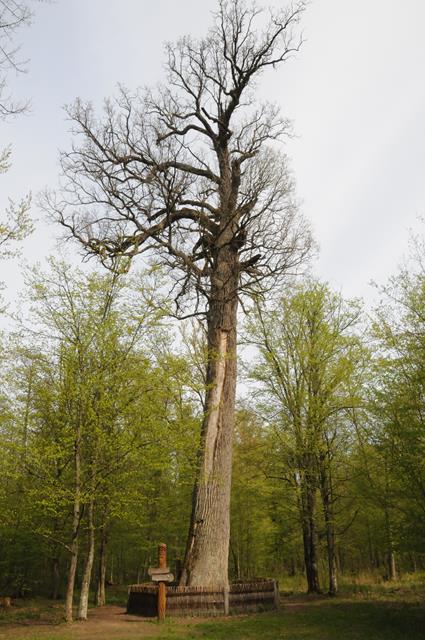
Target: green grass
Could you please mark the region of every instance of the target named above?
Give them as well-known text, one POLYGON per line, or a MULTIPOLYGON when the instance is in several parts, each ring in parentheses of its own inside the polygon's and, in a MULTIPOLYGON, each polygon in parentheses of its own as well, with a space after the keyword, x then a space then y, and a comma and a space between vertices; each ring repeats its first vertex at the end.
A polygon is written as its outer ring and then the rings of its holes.
POLYGON ((309 605, 300 605, 300 610, 289 611, 284 609, 276 614, 264 614, 256 616, 215 622, 202 622, 193 628, 189 626, 184 629, 170 629, 164 634, 160 636, 160 640, 168 640, 175 638, 214 640, 377 640, 425 640, 425 607, 407 604, 396 605, 383 602, 341 602, 333 600, 309 605))
POLYGON ((11 624, 28 623, 37 623, 58 624, 63 618, 62 605, 46 599, 38 598, 16 601, 9 610, 0 609, 0 631, 11 624))
MULTIPOLYGON (((226 620, 184 623, 169 621, 164 624, 162 634, 149 636, 158 640, 331 640, 425 640, 425 607, 413 604, 364 601, 339 601, 335 599, 330 601, 317 601, 300 605, 292 609, 283 607, 282 612, 245 617, 237 617, 226 620)), ((67 640, 75 636, 66 632, 59 634, 30 636, 29 640, 67 640)), ((128 640, 124 634, 119 640, 128 640)))
MULTIPOLYGON (((378 581, 364 585, 355 583, 343 585, 342 594, 336 598, 297 596, 282 597, 282 609, 278 612, 211 620, 168 620, 160 626, 154 620, 139 627, 137 622, 126 623, 124 615, 122 629, 110 636, 105 628, 105 639, 118 640, 210 640, 425 640, 425 576, 415 576, 398 583, 384 583, 378 581)), ((74 640, 91 637, 83 634, 84 626, 65 627, 61 625, 56 627, 45 624, 43 628, 31 628, 31 620, 57 623, 57 606, 50 606, 45 602, 32 602, 27 611, 27 622, 26 635, 11 634, 10 639, 25 637, 25 640, 74 640), (37 617, 37 605, 40 609, 37 617)), ((9 638, 4 619, 0 624, 0 638, 9 638)), ((14 612, 14 625, 20 619, 24 620, 24 609, 14 612)))

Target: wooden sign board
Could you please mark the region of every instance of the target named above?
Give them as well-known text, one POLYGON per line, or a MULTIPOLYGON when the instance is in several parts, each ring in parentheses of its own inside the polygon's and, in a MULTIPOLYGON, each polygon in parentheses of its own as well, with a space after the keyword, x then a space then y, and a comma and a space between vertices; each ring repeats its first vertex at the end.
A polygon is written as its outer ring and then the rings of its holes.
POLYGON ((151 576, 162 574, 170 573, 170 568, 168 567, 160 567, 156 568, 148 568, 148 575, 151 576))
POLYGON ((157 582, 173 582, 174 580, 174 575, 171 573, 164 573, 163 571, 163 573, 151 575, 152 581, 157 582))

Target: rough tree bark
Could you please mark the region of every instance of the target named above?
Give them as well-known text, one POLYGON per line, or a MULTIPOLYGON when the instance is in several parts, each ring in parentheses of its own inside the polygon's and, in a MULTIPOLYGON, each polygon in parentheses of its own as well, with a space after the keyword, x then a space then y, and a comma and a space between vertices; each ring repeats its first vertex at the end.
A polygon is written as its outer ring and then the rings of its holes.
POLYGON ((212 279, 211 303, 207 318, 208 353, 207 386, 204 418, 201 433, 201 441, 198 470, 194 493, 190 527, 183 570, 180 583, 184 585, 201 586, 209 585, 223 588, 228 586, 228 563, 230 532, 230 500, 236 383, 236 332, 237 298, 237 254, 226 244, 226 233, 223 237, 224 248, 219 250, 217 270, 212 279))

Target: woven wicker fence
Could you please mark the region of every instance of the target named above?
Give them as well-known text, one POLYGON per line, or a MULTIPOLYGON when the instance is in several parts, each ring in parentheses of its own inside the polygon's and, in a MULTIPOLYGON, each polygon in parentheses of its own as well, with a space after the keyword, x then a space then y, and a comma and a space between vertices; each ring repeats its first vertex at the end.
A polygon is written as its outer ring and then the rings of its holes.
MULTIPOLYGON (((278 586, 276 580, 257 580, 250 582, 240 582, 231 584, 229 590, 174 586, 167 587, 167 616, 218 616, 274 609, 278 608, 279 600, 278 586)), ((157 585, 150 583, 138 585, 131 585, 128 590, 128 597, 127 612, 133 614, 149 617, 157 616, 157 585)))

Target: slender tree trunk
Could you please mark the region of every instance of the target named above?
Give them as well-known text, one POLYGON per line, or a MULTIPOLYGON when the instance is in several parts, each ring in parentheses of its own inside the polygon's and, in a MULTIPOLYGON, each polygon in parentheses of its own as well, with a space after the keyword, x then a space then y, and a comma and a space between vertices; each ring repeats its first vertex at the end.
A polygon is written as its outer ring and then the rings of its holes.
POLYGON ((294 554, 293 555, 292 553, 290 562, 289 575, 294 578, 297 572, 296 565, 296 559, 294 554))
POLYGON ((231 544, 230 546, 230 550, 233 560, 234 572, 235 578, 236 580, 240 580, 241 575, 240 564, 239 541, 236 545, 236 546, 231 544))
POLYGON ((327 548, 328 566, 329 588, 329 595, 336 595, 338 589, 336 555, 335 546, 335 533, 332 491, 331 480, 325 467, 323 467, 326 463, 322 461, 322 468, 320 473, 321 491, 325 524, 327 548))
POLYGON ((51 594, 51 599, 58 600, 60 596, 59 589, 60 591, 60 565, 59 558, 56 554, 52 559, 51 564, 52 585, 51 594))
POLYGON ((111 558, 110 569, 110 576, 109 583, 110 585, 114 585, 114 557, 112 554, 111 558))
POLYGON ((389 508, 387 503, 385 505, 385 523, 386 527, 387 549, 387 562, 388 580, 393 581, 397 580, 397 573, 395 555, 393 536, 392 526, 389 508))
POLYGON ((29 370, 28 383, 25 402, 25 407, 24 411, 22 443, 23 445, 23 453, 22 460, 23 468, 25 471, 25 465, 27 456, 28 442, 28 431, 29 423, 30 407, 32 392, 34 370, 32 365, 29 370))
POLYGON ((217 269, 212 277, 210 305, 207 317, 208 348, 207 384, 204 421, 202 425, 197 477, 193 493, 192 514, 181 581, 183 585, 228 588, 228 565, 230 526, 230 494, 236 384, 236 340, 238 265, 236 252, 227 244, 219 253, 217 269))
POLYGON ((417 565, 417 561, 416 556, 414 552, 409 552, 409 558, 411 565, 411 569, 413 573, 416 573, 418 569, 417 565))
POLYGON ((391 546, 388 552, 388 576, 390 581, 396 581, 398 576, 397 577, 397 572, 395 554, 394 550, 391 546))
POLYGON ((73 541, 71 545, 71 558, 68 573, 65 607, 65 616, 66 622, 71 623, 73 620, 73 600, 76 574, 78 558, 78 533, 77 536, 72 536, 74 537, 73 541))
POLYGON ((325 516, 327 520, 326 523, 326 532, 327 546, 328 566, 329 588, 329 595, 336 595, 338 590, 337 564, 336 560, 335 543, 335 535, 332 517, 333 516, 329 514, 325 516))
POLYGON ((119 562, 120 566, 119 569, 121 576, 121 584, 125 584, 126 582, 126 565, 124 553, 124 547, 122 543, 120 547, 119 558, 119 562))
POLYGON ((369 518, 368 517, 366 521, 367 527, 368 551, 369 551, 369 560, 370 568, 373 569, 376 563, 375 560, 374 551, 373 547, 371 530, 369 518))
MULTIPOLYGON (((61 580, 60 571, 60 555, 59 546, 54 542, 52 542, 51 551, 51 560, 50 564, 51 576, 51 586, 50 597, 54 600, 58 600, 60 596, 60 584, 61 580)), ((53 524, 53 531, 55 538, 60 526, 58 519, 55 518, 53 524)))
POLYGON ((101 528, 101 534, 99 552, 98 580, 96 594, 96 606, 104 606, 106 603, 106 560, 107 538, 107 534, 106 525, 101 528))
POLYGON ((78 620, 87 620, 88 610, 89 594, 95 550, 95 538, 94 515, 94 499, 93 496, 90 500, 88 511, 88 534, 89 542, 87 555, 82 580, 78 613, 78 620))
POLYGON ((65 603, 65 616, 66 622, 71 623, 73 620, 73 602, 75 582, 78 561, 79 535, 81 512, 81 481, 80 438, 80 429, 78 429, 74 447, 74 460, 75 474, 74 497, 72 533, 72 539, 70 547, 71 558, 69 567, 65 603))
POLYGON ((308 475, 305 479, 305 485, 302 489, 302 496, 301 500, 302 504, 302 519, 303 533, 304 555, 307 582, 308 586, 308 593, 320 593, 320 584, 318 568, 317 528, 316 523, 316 496, 315 498, 316 489, 311 478, 308 475))
POLYGON ((344 569, 343 558, 342 560, 340 549, 337 547, 335 550, 335 558, 336 562, 337 572, 339 575, 343 575, 344 569))

